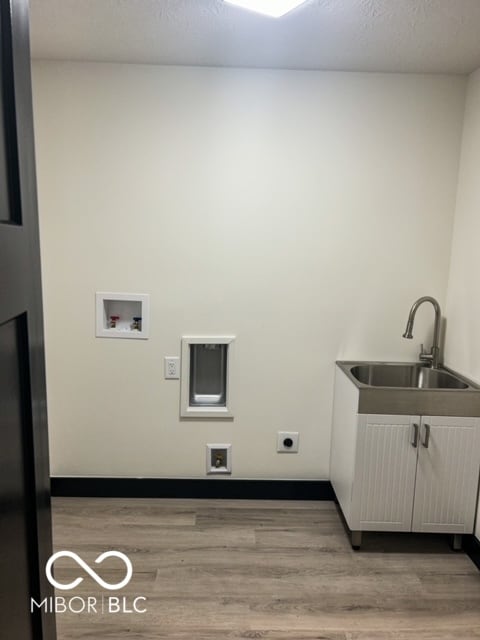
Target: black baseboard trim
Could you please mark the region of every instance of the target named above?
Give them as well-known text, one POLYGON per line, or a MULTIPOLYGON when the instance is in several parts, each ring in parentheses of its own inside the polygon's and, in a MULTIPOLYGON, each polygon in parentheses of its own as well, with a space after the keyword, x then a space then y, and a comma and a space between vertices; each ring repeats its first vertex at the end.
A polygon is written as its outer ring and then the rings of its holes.
POLYGON ((228 499, 306 500, 334 500, 334 493, 329 480, 253 480, 231 479, 174 479, 152 478, 60 477, 51 477, 51 496, 76 497, 108 497, 141 498, 153 497, 162 498, 228 499))
POLYGON ((462 548, 479 570, 480 570, 480 541, 473 535, 463 536, 463 541, 462 548))

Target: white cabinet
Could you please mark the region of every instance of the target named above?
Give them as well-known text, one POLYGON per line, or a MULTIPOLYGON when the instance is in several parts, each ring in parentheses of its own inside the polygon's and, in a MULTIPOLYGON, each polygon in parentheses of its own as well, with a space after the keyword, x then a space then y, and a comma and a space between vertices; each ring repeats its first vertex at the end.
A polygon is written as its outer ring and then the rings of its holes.
POLYGON ((413 532, 444 532, 460 534, 473 532, 478 483, 480 450, 479 418, 460 418, 425 416, 421 421, 412 527, 413 532))
MULTIPOLYGON (((346 521, 352 532, 371 531, 403 531, 466 534, 473 533, 480 465, 480 418, 449 417, 406 415, 366 415, 357 413, 358 403, 356 391, 343 373, 339 372, 335 390, 331 459, 331 481, 346 521)), ((359 545, 360 536, 352 536, 352 544, 359 545)))
POLYGON ((376 415, 358 415, 357 452, 353 484, 350 528, 358 530, 411 531, 412 507, 414 499, 417 450, 410 443, 418 418, 410 416, 376 415))

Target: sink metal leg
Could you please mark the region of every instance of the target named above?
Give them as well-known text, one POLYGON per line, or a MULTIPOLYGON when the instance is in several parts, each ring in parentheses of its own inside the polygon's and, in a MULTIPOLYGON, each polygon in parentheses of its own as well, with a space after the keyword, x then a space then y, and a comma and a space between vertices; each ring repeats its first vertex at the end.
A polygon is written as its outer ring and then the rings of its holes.
POLYGON ((452 546, 453 550, 458 551, 462 550, 462 542, 463 538, 462 534, 454 534, 453 538, 453 542, 452 546))
POLYGON ((361 545, 362 539, 362 531, 351 531, 351 545, 354 550, 359 550, 361 545))

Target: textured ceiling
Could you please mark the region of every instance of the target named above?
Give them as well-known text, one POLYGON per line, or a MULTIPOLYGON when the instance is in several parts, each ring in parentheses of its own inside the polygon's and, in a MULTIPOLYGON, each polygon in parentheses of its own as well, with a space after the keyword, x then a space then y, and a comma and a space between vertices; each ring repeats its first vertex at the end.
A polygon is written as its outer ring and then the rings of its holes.
POLYGON ((300 8, 280 19, 268 18, 242 10, 218 0, 31 0, 31 31, 33 57, 41 58, 162 64, 374 71, 469 73, 480 66, 480 0, 309 0, 300 8))

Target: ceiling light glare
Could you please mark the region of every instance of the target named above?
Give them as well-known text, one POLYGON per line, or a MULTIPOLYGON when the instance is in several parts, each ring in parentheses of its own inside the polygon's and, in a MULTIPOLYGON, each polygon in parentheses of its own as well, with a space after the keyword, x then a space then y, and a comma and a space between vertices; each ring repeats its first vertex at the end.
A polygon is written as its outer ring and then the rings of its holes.
POLYGON ((281 17, 307 1, 305 0, 223 0, 227 3, 261 14, 276 18, 281 17))

